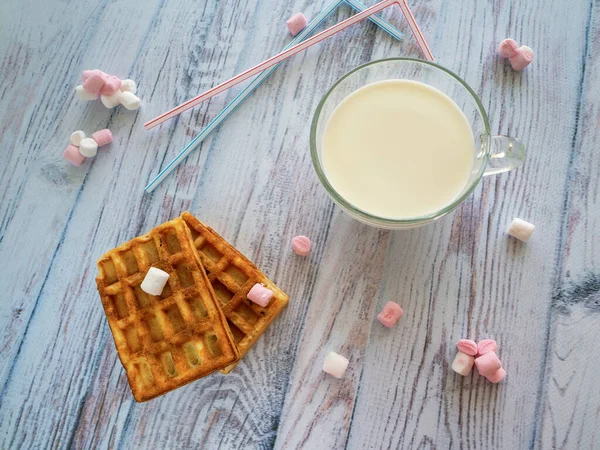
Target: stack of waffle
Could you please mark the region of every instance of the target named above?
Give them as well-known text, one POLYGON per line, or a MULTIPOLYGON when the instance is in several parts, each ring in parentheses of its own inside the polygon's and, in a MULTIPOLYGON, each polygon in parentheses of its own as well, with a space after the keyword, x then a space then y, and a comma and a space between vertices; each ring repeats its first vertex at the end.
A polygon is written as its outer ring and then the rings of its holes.
POLYGON ((135 399, 140 402, 149 400, 216 371, 229 373, 288 303, 288 296, 278 288, 252 263, 227 241, 186 211, 182 216, 158 226, 145 235, 136 238, 108 252, 98 260, 97 286, 119 356, 124 367, 135 399), (155 267, 169 273, 169 280, 160 296, 153 296, 143 291, 140 286, 150 267, 155 267), (247 299, 248 292, 258 282, 274 292, 273 299, 263 308, 247 299))

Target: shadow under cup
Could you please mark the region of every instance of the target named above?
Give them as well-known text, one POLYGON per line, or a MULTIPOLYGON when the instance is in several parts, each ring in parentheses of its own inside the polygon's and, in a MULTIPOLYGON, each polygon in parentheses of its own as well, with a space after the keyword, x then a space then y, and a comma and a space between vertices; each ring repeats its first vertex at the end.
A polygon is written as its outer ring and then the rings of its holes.
POLYGON ((407 58, 395 58, 375 61, 362 65, 340 78, 327 92, 316 109, 311 126, 310 141, 311 157, 318 177, 333 201, 352 217, 360 221, 376 227, 392 229, 403 229, 412 228, 430 223, 455 210, 475 188, 483 176, 504 172, 520 166, 523 162, 525 153, 523 145, 516 139, 503 136, 491 136, 487 114, 475 92, 458 76, 441 66, 427 61, 407 58), (321 157, 323 135, 330 117, 339 104, 353 92, 366 85, 390 79, 401 79, 417 81, 433 87, 450 97, 462 111, 469 123, 473 134, 475 152, 473 165, 468 182, 463 190, 454 201, 441 209, 429 215, 396 219, 378 217, 356 207, 343 198, 331 185, 323 169, 321 157))

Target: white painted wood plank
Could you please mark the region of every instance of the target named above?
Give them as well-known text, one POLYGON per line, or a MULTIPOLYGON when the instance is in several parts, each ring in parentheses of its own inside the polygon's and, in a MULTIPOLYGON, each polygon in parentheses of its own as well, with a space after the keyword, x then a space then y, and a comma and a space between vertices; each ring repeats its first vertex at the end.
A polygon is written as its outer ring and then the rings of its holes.
MULTIPOLYGON (((312 16, 323 6, 318 2, 156 2, 142 7, 135 1, 63 3, 4 2, 0 12, 15 19, 0 28, 0 67, 7 68, 13 91, 0 84, 0 151, 8 154, 6 168, 0 167, 0 261, 6 278, 0 279, 0 291, 10 293, 0 313, 0 335, 4 343, 0 357, 0 447, 114 448, 262 448, 281 447, 330 448, 349 447, 421 444, 443 448, 450 443, 484 448, 523 443, 533 433, 533 422, 509 416, 515 408, 530 414, 532 393, 516 385, 537 369, 525 367, 514 343, 526 338, 533 354, 543 345, 545 336, 533 336, 521 319, 529 316, 529 325, 544 322, 550 295, 554 253, 559 237, 563 188, 559 183, 547 190, 548 177, 565 183, 570 148, 563 135, 574 131, 578 71, 585 41, 582 29, 585 5, 554 6, 544 15, 538 2, 514 4, 498 13, 491 5, 417 1, 410 4, 440 61, 464 76, 482 95, 496 129, 514 134, 542 136, 550 144, 531 154, 525 171, 486 182, 452 220, 407 233, 379 232, 352 222, 331 204, 313 173, 308 152, 308 125, 317 102, 336 78, 362 62, 391 55, 419 55, 411 39, 399 44, 365 23, 288 61, 152 196, 142 195, 142 187, 220 110, 236 91, 220 96, 152 132, 144 132, 141 122, 277 52, 289 39, 283 20, 298 10, 312 16), (107 249, 185 210, 191 209, 249 256, 292 297, 290 306, 231 376, 214 375, 144 405, 136 404, 131 396, 93 285, 95 258, 107 249), (498 389, 470 379, 462 389, 446 372, 454 341, 464 332, 491 333, 499 329, 504 363, 520 372, 498 389), (144 106, 137 114, 78 103, 68 94, 81 70, 95 66, 137 80, 144 106), (58 157, 70 132, 81 126, 93 130, 110 125, 117 141, 86 168, 67 168, 58 157), (519 75, 493 63, 494 44, 508 33, 534 46, 542 63, 519 75), (526 248, 504 240, 502 221, 530 210, 532 222, 549 224, 548 240, 526 248), (408 301, 400 342, 388 339, 373 320, 379 305, 395 295, 408 301), (349 349, 352 367, 341 384, 319 373, 326 345, 349 349), (308 260, 290 254, 289 239, 300 232, 314 238, 315 249, 308 260), (42 78, 43 83, 11 114, 14 98, 42 78), (407 390, 391 408, 388 402, 390 389, 407 390), (498 297, 525 299, 519 304, 495 302, 498 297), (371 430, 398 419, 375 438, 371 430), (84 25, 97 24, 81 43, 84 25), (126 29, 124 18, 135 16, 133 29, 126 29), (390 388, 384 387, 390 373, 397 374, 390 388), (566 25, 561 19, 568 11, 575 17, 566 25), (550 165, 544 157, 552 150, 557 155, 550 165), (35 12, 26 22, 23 7, 35 12), (521 106, 517 114, 508 107, 512 102, 521 106), (399 437, 400 425, 411 429, 399 437), (559 46, 560 58, 549 58, 559 46), (6 152, 16 146, 28 152, 6 152), (544 199, 530 209, 533 198, 544 199)), ((554 436, 582 436, 571 442, 593 442, 593 418, 576 434, 558 422, 554 436)), ((408 32, 398 10, 384 14, 408 32)), ((346 8, 328 23, 348 17, 346 8)))
POLYGON ((554 300, 549 323, 550 327, 547 353, 546 374, 539 404, 540 416, 537 427, 539 448, 565 448, 594 449, 600 447, 598 399, 598 382, 600 378, 600 361, 594 356, 600 349, 600 259, 598 254, 600 219, 600 160, 597 150, 600 143, 600 84, 596 75, 600 67, 598 56, 600 52, 600 5, 594 1, 590 7, 587 28, 587 52, 581 60, 581 87, 578 107, 576 111, 577 127, 572 140, 568 182, 566 186, 566 207, 563 213, 561 241, 558 253, 557 293, 554 300))
POLYGON ((586 44, 580 33, 589 17, 587 5, 566 5, 556 1, 543 6, 554 14, 539 16, 540 5, 530 2, 495 11, 487 4, 457 4, 437 23, 447 32, 438 35, 433 49, 444 56, 444 64, 462 74, 482 96, 495 130, 520 136, 529 148, 526 166, 517 172, 487 179, 451 221, 441 222, 431 229, 393 237, 378 308, 388 300, 399 300, 407 313, 396 330, 390 331, 373 322, 366 355, 348 448, 528 448, 534 441, 538 391, 544 375, 545 329, 554 287, 554 277, 572 134, 576 126, 574 113, 565 121, 565 111, 576 111, 580 76, 577 69, 586 44), (500 342, 500 356, 508 373, 506 381, 495 387, 477 374, 464 379, 450 370, 457 339, 468 336, 474 338, 492 337, 500 342), (536 61, 520 75, 508 70, 494 57, 496 44, 507 35, 529 44, 537 51, 536 61), (539 226, 530 244, 522 245, 503 235, 514 216, 524 217, 539 226), (555 66, 555 59, 546 57, 559 49, 560 67, 555 66), (569 24, 560 19, 569 13, 569 24))

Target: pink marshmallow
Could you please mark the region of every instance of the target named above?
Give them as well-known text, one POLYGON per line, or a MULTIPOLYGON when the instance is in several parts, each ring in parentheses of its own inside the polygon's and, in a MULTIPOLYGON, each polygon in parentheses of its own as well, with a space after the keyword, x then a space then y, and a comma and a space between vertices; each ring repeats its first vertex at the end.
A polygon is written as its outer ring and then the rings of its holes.
POLYGON ((84 70, 82 74, 82 81, 84 82, 93 74, 98 74, 104 77, 108 77, 108 75, 104 72, 98 69, 95 69, 91 70, 84 70))
POLYGON ((247 296, 248 299, 262 307, 267 307, 274 294, 273 291, 266 288, 261 284, 257 283, 251 289, 248 293, 247 296))
POLYGON ((308 256, 311 250, 311 242, 309 238, 305 236, 300 235, 293 238, 292 241, 292 248, 295 253, 300 256, 308 256))
POLYGON ((526 67, 532 62, 534 57, 534 53, 532 49, 526 46, 522 46, 518 48, 518 53, 511 57, 509 59, 511 65, 514 70, 519 71, 523 70, 526 67))
POLYGON ((63 158, 70 162, 75 166, 79 166, 85 161, 85 157, 80 154, 79 149, 75 146, 71 144, 66 148, 63 154, 63 158))
POLYGON ((500 361, 495 352, 489 352, 484 355, 479 357, 475 359, 475 364, 479 373, 486 377, 491 375, 503 366, 500 361))
POLYGON ((377 315, 377 319, 385 326, 391 329, 403 314, 402 308, 397 304, 393 302, 389 301, 384 305, 383 310, 377 315))
POLYGON ((456 344, 458 351, 470 356, 476 356, 478 351, 477 343, 475 341, 467 339, 460 339, 456 344))
POLYGON ((492 352, 496 352, 497 350, 497 344, 495 340, 491 339, 485 339, 480 341, 479 341, 477 345, 477 354, 480 356, 484 355, 487 353, 492 352))
POLYGON ((92 73, 83 83, 83 87, 85 91, 91 94, 98 96, 100 93, 105 83, 105 77, 97 73, 92 73))
POLYGON ((451 366, 452 370, 459 374, 463 376, 469 375, 472 369, 475 359, 474 357, 463 353, 463 352, 459 351, 456 356, 451 366))
POLYGON ((91 138, 97 143, 99 147, 109 144, 113 141, 113 137, 111 131, 108 129, 105 129, 97 131, 91 135, 91 138))
POLYGON ((486 377, 489 381, 495 384, 498 383, 504 379, 506 375, 506 371, 502 368, 501 368, 486 377))
POLYGON ((499 45, 497 51, 499 56, 505 58, 509 58, 517 54, 519 50, 517 42, 513 39, 507 38, 502 41, 499 45))
POLYGON ((114 76, 109 76, 105 78, 105 83, 100 92, 103 96, 110 96, 116 93, 120 89, 122 81, 118 77, 114 76))
POLYGON ((298 34, 307 26, 308 22, 305 16, 300 12, 294 15, 287 20, 287 25, 290 32, 294 37, 298 34))

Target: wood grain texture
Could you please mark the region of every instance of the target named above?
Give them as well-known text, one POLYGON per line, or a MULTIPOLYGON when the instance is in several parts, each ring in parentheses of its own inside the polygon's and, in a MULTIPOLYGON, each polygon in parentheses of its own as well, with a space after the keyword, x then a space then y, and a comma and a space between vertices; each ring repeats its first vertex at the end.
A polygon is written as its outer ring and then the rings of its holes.
MULTIPOLYGON (((398 9, 382 14, 408 35, 401 44, 364 22, 287 61, 150 197, 142 189, 242 88, 214 98, 151 132, 143 131, 142 122, 278 52, 289 40, 284 20, 299 10, 313 17, 326 2, 130 0, 6 0, 0 5, 0 290, 0 448, 303 448, 310 449, 357 448, 592 449, 600 447, 598 377, 599 300, 600 158, 598 154, 600 109, 598 1, 410 1, 411 7, 438 61, 465 78, 480 95, 496 132, 522 137, 529 151, 524 169, 485 180, 456 214, 426 228, 402 232, 377 231, 351 220, 332 204, 314 174, 308 150, 308 131, 312 114, 322 95, 338 77, 365 61, 392 56, 420 56, 398 9), (291 297, 289 306, 230 376, 213 375, 146 404, 134 403, 94 286, 96 257, 188 208, 248 256, 291 297), (96 67, 137 81, 143 106, 138 112, 105 109, 100 103, 82 103, 71 95, 82 70, 96 67), (495 387, 476 375, 462 379, 449 370, 457 338, 496 337, 508 378, 495 387), (116 142, 79 168, 70 167, 60 157, 71 132, 80 128, 89 133, 109 126, 116 142), (515 73, 494 56, 497 43, 508 35, 534 48, 537 60, 522 73, 515 73), (345 378, 338 381, 321 373, 322 358, 333 349, 352 361, 345 378), (538 225, 527 246, 506 238, 504 230, 516 215, 538 225), (406 314, 395 329, 383 329, 374 316, 389 299, 401 302, 406 314), (288 244, 297 233, 313 237, 314 247, 309 258, 295 257, 288 244)), ((323 24, 323 28, 351 15, 345 6, 323 24)))

